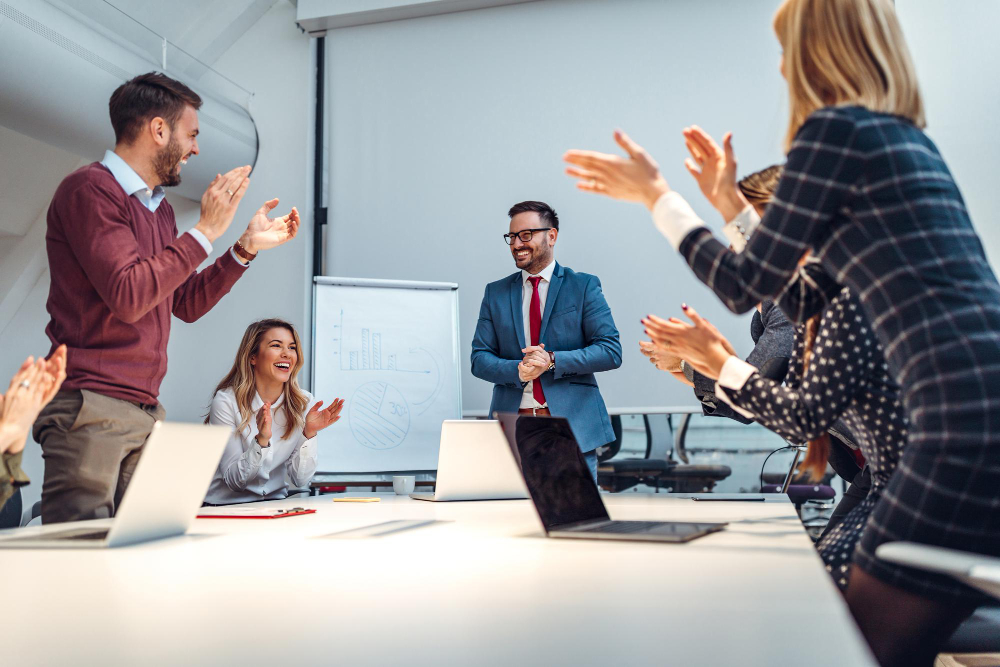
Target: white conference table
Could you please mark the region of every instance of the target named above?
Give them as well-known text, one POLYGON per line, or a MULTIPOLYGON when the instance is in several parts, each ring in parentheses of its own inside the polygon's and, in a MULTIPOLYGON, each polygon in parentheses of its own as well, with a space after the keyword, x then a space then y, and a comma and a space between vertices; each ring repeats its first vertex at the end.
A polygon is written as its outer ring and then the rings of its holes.
POLYGON ((784 498, 759 502, 701 502, 665 494, 604 494, 612 518, 731 522, 727 530, 684 544, 547 539, 529 501, 430 503, 382 493, 380 503, 331 502, 334 496, 300 497, 265 504, 269 507, 317 507, 316 514, 273 520, 198 519, 186 536, 112 550, 8 550, 0 552, 4 599, 3 663, 13 665, 242 665, 329 664, 352 665, 759 665, 862 666, 875 664, 844 603, 825 570, 791 505, 784 498), (382 537, 358 539, 316 538, 330 533, 396 519, 435 519, 443 522, 382 537))

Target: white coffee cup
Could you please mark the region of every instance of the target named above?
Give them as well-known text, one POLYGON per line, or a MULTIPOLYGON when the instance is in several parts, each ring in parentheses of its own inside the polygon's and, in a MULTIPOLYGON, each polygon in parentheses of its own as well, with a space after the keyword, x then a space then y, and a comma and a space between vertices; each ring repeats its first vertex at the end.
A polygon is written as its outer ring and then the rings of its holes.
POLYGON ((415 485, 415 476, 410 475, 410 476, 392 476, 393 491, 398 495, 409 495, 414 491, 415 485))

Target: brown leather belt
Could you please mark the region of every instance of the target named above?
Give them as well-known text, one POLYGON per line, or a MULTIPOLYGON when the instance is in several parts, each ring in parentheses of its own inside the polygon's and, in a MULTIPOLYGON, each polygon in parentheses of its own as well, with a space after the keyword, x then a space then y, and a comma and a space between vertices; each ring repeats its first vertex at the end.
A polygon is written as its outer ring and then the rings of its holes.
POLYGON ((517 410, 519 414, 524 414, 536 416, 552 416, 548 408, 525 408, 517 410))

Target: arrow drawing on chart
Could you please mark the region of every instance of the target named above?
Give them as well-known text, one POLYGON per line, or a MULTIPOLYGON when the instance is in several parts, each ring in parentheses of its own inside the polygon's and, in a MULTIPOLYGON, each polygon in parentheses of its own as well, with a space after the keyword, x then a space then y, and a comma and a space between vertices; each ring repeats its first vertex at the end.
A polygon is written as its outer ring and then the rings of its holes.
POLYGON ((426 371, 434 374, 434 388, 430 394, 424 399, 413 402, 413 407, 417 409, 417 414, 423 414, 432 404, 442 389, 443 381, 440 370, 440 364, 435 354, 429 350, 423 347, 409 349, 409 353, 421 352, 425 353, 430 359, 433 364, 433 371, 426 371))

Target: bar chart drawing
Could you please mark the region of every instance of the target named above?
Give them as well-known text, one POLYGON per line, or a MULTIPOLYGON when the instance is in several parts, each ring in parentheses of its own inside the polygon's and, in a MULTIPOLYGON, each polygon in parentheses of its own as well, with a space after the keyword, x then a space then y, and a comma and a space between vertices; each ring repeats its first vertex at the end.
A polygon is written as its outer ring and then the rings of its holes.
POLYGON ((345 399, 341 421, 317 435, 320 440, 318 470, 327 473, 381 473, 387 471, 434 470, 437 464, 442 422, 462 417, 461 374, 462 357, 459 327, 458 292, 457 284, 359 278, 317 277, 314 281, 311 393, 323 400, 345 399))
POLYGON ((335 348, 330 352, 336 356, 340 371, 357 371, 384 370, 397 372, 430 374, 435 372, 439 374, 439 365, 427 348, 409 348, 409 361, 427 367, 401 367, 398 361, 398 353, 385 353, 382 332, 373 330, 369 327, 362 326, 360 332, 360 348, 344 352, 344 311, 340 310, 339 324, 333 324, 334 334, 332 340, 335 348))

